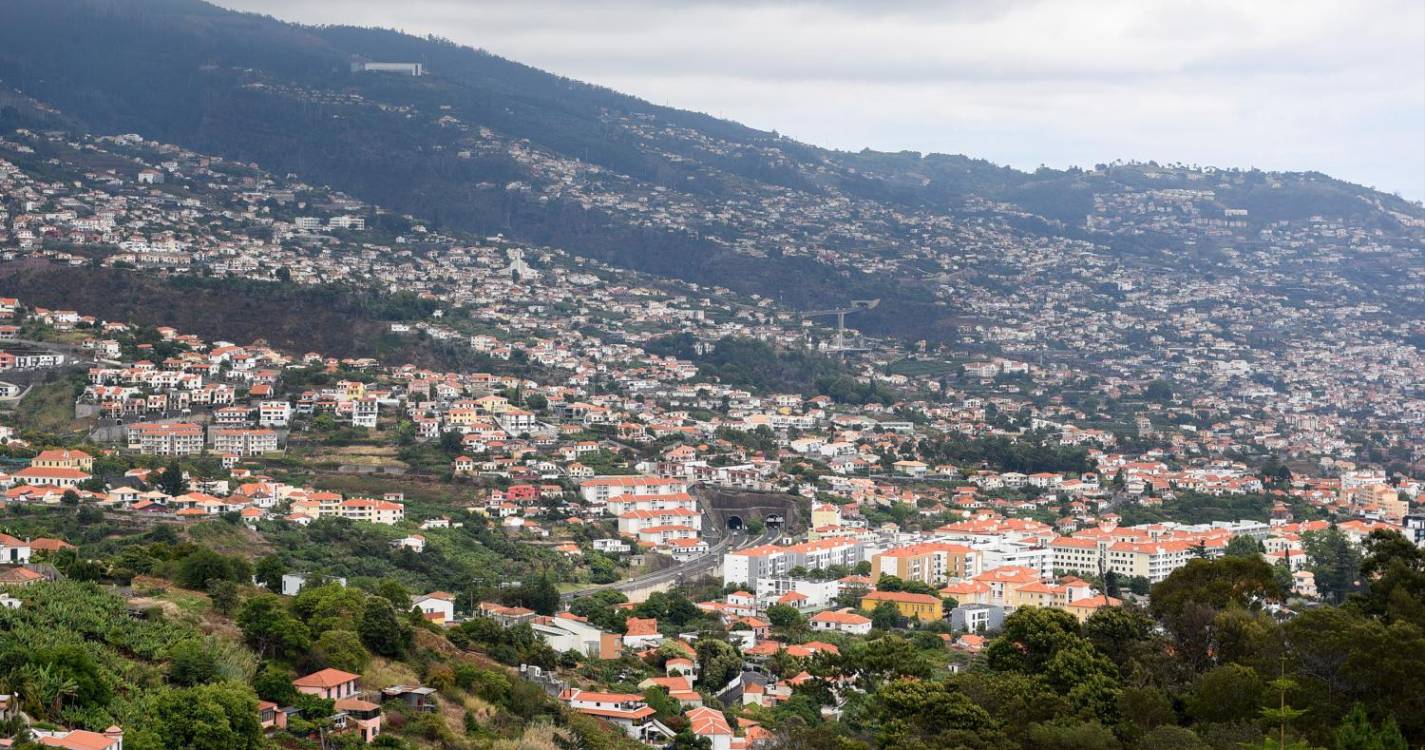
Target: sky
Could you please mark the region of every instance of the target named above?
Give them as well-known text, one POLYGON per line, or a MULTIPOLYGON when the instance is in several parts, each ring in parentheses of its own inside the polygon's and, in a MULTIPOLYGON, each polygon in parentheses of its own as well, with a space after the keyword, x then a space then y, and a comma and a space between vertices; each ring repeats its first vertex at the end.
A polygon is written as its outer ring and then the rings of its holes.
POLYGON ((1087 166, 1119 159, 1284 170, 1315 170, 1419 201, 1425 199, 1425 1, 1392 0, 600 0, 216 0, 225 6, 310 24, 337 23, 393 28, 420 35, 433 34, 549 71, 636 95, 659 104, 700 111, 830 148, 957 153, 1023 168, 1087 166))

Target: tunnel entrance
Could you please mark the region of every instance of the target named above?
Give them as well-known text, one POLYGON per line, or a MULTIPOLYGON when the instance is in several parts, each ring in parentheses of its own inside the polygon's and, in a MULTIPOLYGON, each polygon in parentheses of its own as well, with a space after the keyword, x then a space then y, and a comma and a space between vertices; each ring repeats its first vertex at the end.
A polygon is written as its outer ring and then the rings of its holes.
POLYGON ((729 530, 734 531, 741 531, 746 527, 743 520, 740 516, 732 515, 727 518, 726 525, 729 530))

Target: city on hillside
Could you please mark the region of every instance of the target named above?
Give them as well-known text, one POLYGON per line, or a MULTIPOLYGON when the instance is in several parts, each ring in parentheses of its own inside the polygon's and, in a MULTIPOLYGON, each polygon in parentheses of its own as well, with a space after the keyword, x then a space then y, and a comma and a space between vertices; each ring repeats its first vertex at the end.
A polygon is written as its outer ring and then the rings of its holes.
POLYGON ((22 0, 0 21, 0 748, 92 750, 516 750, 1020 750, 1408 750, 1425 740, 1425 206, 1319 174, 1130 161, 1024 172, 965 157, 830 150, 544 73, 444 39, 347 26, 304 26, 193 2, 22 0), (36 30, 54 30, 55 55, 37 52, 36 30), (122 61, 106 71, 73 45, 122 61), (138 91, 125 66, 153 78, 138 91))

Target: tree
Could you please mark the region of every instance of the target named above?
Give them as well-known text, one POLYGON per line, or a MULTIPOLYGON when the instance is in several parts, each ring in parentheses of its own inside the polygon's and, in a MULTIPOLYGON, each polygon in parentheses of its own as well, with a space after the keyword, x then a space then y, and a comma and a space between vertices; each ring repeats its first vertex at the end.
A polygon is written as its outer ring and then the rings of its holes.
POLYGON ((214 611, 224 615, 231 615, 241 600, 241 593, 237 583, 230 580, 210 581, 208 590, 214 611))
POLYGON ((399 612, 408 612, 412 607, 410 591, 396 579, 388 577, 378 582, 373 593, 387 600, 399 612))
POLYGON ((297 692, 292 682, 297 676, 292 670, 280 667, 270 662, 266 662, 261 665, 251 681, 252 686, 257 695, 262 699, 285 705, 290 704, 296 700, 297 692))
POLYGON ((1207 723, 1226 723, 1250 720, 1256 717, 1262 703, 1265 686, 1255 671, 1248 667, 1238 664, 1228 664, 1212 669, 1201 676, 1185 698, 1187 713, 1197 721, 1207 723))
POLYGON ((439 447, 442 452, 453 456, 458 454, 464 449, 463 436, 460 432, 451 430, 441 433, 439 440, 439 447))
POLYGON ((291 611, 306 624, 314 637, 328 630, 335 629, 354 630, 368 603, 369 597, 360 590, 344 586, 336 582, 303 588, 291 601, 291 611))
POLYGON ((1397 718, 1402 734, 1416 744, 1425 736, 1425 640, 1425 631, 1409 622, 1387 622, 1362 614, 1351 607, 1323 607, 1308 609, 1282 626, 1293 670, 1303 686, 1295 695, 1305 700, 1314 734, 1322 735, 1334 729, 1334 719, 1345 714, 1356 700, 1365 704, 1370 712, 1397 718))
POLYGON ((1116 723, 1121 686, 1116 668, 1108 658, 1097 652, 1085 641, 1081 639, 1078 643, 1058 650, 1045 665, 1044 675, 1049 685, 1067 697, 1071 705, 1082 716, 1092 716, 1106 724, 1116 723))
POLYGON ((892 634, 866 641, 855 643, 847 651, 842 661, 843 673, 856 674, 863 688, 870 690, 887 681, 903 677, 928 678, 932 673, 934 668, 924 652, 908 639, 892 634))
POLYGON ((401 625, 391 604, 381 597, 369 597, 358 624, 358 631, 361 641, 372 653, 391 658, 400 657, 405 650, 407 634, 401 625))
POLYGON ((1109 597, 1118 598, 1122 596, 1119 581, 1120 576, 1117 571, 1110 569, 1104 573, 1104 593, 1109 597))
POLYGON ((179 686, 192 686, 212 681, 218 677, 219 669, 214 649, 207 643, 201 640, 191 638, 180 641, 169 649, 169 680, 179 686))
POLYGON ((1141 608, 1126 606, 1101 608, 1086 620, 1082 627, 1082 633, 1097 650, 1106 655, 1123 669, 1133 657, 1145 650, 1145 646, 1152 641, 1156 624, 1141 608))
POLYGON ((1066 648, 1088 645, 1080 633, 1080 626, 1073 614, 1055 609, 1026 607, 1018 609, 1005 620, 1001 635, 992 642, 987 650, 989 667, 998 671, 1015 671, 1027 674, 1041 674, 1055 654, 1066 648))
POLYGON ((292 615, 281 598, 268 592, 247 599, 239 611, 237 622, 244 635, 244 639, 259 655, 280 658, 296 658, 306 651, 310 643, 309 631, 306 626, 292 615))
POLYGON ((790 606, 781 604, 776 604, 769 607, 766 611, 767 619, 774 627, 785 629, 797 627, 803 623, 802 615, 798 610, 790 606))
POLYGON ((80 524, 92 528, 100 528, 105 522, 103 511, 91 505, 85 505, 80 507, 76 514, 76 521, 80 524))
POLYGON ((1334 741, 1334 750, 1379 750, 1379 739, 1363 705, 1357 701, 1349 713, 1345 716, 1335 732, 1334 741))
POLYGON ((363 645, 360 637, 352 631, 332 629, 321 634, 313 648, 314 656, 323 666, 354 673, 361 673, 370 662, 370 655, 363 645))
POLYGON ((715 693, 739 676, 742 669, 742 660, 735 647, 728 643, 714 638, 700 638, 696 643, 695 649, 699 668, 699 682, 715 693))
POLYGON ((697 735, 686 728, 676 734, 671 742, 666 746, 666 750, 712 750, 712 742, 710 738, 697 735))
POLYGON ((1295 578, 1291 565, 1286 558, 1282 558, 1275 561, 1272 565, 1273 578, 1278 589, 1284 593, 1292 592, 1295 586, 1295 578))
POLYGON ((546 570, 532 579, 525 581, 517 592, 516 597, 522 605, 534 610, 538 613, 546 615, 552 615, 559 609, 561 600, 556 581, 552 572, 546 570))
POLYGON ((1408 746, 1393 716, 1388 716, 1378 730, 1371 722, 1363 704, 1358 701, 1337 727, 1334 737, 1334 750, 1405 750, 1408 746))
POLYGON ((1338 603, 1356 589, 1361 566, 1361 554, 1341 530, 1334 525, 1322 532, 1307 532, 1302 534, 1303 545, 1307 558, 1307 567, 1314 575, 1317 588, 1323 598, 1338 603))
MULTIPOLYGON (((1277 693, 1277 705, 1270 705, 1261 709, 1261 716, 1267 723, 1273 723, 1277 724, 1278 746, 1279 750, 1288 750, 1287 731, 1289 724, 1302 716, 1306 711, 1289 706, 1286 701, 1286 693, 1296 687, 1295 681, 1285 677, 1283 665, 1283 675, 1277 679, 1272 681, 1270 685, 1277 693)), ((1270 740, 1266 740, 1264 747, 1270 744, 1270 740)))
POLYGON ((659 720, 666 722, 682 714, 682 704, 673 698, 664 688, 652 684, 643 691, 644 702, 657 712, 659 720))
POLYGON ((1166 403, 1171 401, 1174 397, 1174 390, 1172 386, 1169 382, 1162 380, 1154 380, 1145 388, 1144 397, 1146 400, 1160 403, 1166 403))
POLYGON ((1235 535, 1229 541, 1224 550, 1224 555, 1233 557, 1252 558, 1260 557, 1265 550, 1261 542, 1252 537, 1244 535, 1235 535))
POLYGON ((654 592, 649 598, 635 608, 634 613, 639 617, 659 619, 660 624, 667 624, 680 629, 689 623, 702 617, 702 613, 689 597, 677 592, 654 592))
POLYGON ((893 630, 901 625, 904 619, 895 603, 888 601, 882 601, 876 605, 871 614, 872 627, 881 630, 893 630))
POLYGON ((281 577, 287 572, 287 566, 278 555, 268 555, 259 559, 254 566, 254 575, 257 581, 272 592, 281 592, 281 577))
POLYGON ((125 746, 131 750, 163 750, 182 747, 191 750, 258 750, 264 746, 264 737, 257 710, 257 699, 249 687, 235 683, 220 683, 164 690, 150 698, 142 711, 145 721, 125 736, 125 746))
POLYGON ((627 596, 615 590, 606 589, 590 595, 576 598, 569 604, 569 611, 575 615, 587 618, 592 624, 605 630, 616 632, 624 632, 629 610, 617 608, 617 605, 628 602, 627 596))
POLYGON ((1177 718, 1172 701, 1163 690, 1153 687, 1127 687, 1119 693, 1119 714, 1139 730, 1150 733, 1155 728, 1176 724, 1177 718))
POLYGON ((1116 750, 1121 744, 1110 729, 1098 721, 1080 722, 1067 721, 1054 723, 1043 723, 1032 725, 1029 729, 1028 747, 1032 747, 1036 750, 1116 750))
POLYGON ((19 655, 24 664, 13 672, 14 679, 23 686, 22 691, 32 707, 51 719, 58 720, 68 706, 105 706, 113 698, 109 678, 89 649, 80 644, 68 644, 44 648, 19 655))
POLYGON ((178 496, 188 492, 188 482, 178 462, 174 461, 159 473, 154 482, 158 489, 169 496, 178 496))
POLYGON ((1408 750, 1408 744, 1394 716, 1388 716, 1382 726, 1378 734, 1381 750, 1408 750))
POLYGON ((1151 730, 1142 736, 1134 747, 1138 750, 1211 750, 1211 746, 1190 729, 1173 725, 1162 725, 1151 730))
POLYGON ((231 581, 235 583, 246 583, 251 575, 251 568, 244 558, 226 556, 205 547, 200 547, 178 562, 176 580, 182 587, 198 590, 207 590, 212 582, 221 581, 231 581))
POLYGON ((1276 583, 1271 566, 1261 558, 1224 557, 1216 560, 1192 559, 1152 588, 1150 610, 1172 634, 1183 657, 1194 667, 1202 668, 1211 662, 1216 633, 1213 624, 1219 611, 1232 607, 1247 609, 1258 608, 1267 600, 1280 600, 1282 593, 1276 583))
POLYGON ((887 683, 872 695, 868 711, 878 746, 885 748, 915 748, 992 747, 999 735, 991 716, 963 693, 952 690, 943 682, 903 679, 887 683))
POLYGON ((899 592, 904 591, 904 581, 897 576, 886 574, 882 574, 876 582, 876 589, 880 591, 893 592, 899 592))
POLYGON ((1362 611, 1392 621, 1406 621, 1425 629, 1425 552, 1396 531, 1376 530, 1365 541, 1365 553, 1361 563, 1361 579, 1364 583, 1364 591, 1355 601, 1362 611))

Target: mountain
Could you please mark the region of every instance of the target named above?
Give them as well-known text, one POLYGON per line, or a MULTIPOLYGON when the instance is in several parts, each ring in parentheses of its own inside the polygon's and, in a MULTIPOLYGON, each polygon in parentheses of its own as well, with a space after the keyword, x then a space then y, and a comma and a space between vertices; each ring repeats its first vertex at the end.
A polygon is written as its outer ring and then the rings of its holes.
POLYGON ((1001 322, 1004 298, 1046 299, 1062 293, 1102 310, 1120 304, 1120 292, 1164 273, 1194 280, 1240 279, 1228 298, 1267 293, 1314 304, 1391 298, 1403 314, 1425 311, 1412 277, 1419 268, 1425 210, 1401 199, 1323 176, 1131 163, 1028 173, 961 156, 831 151, 701 114, 667 108, 444 41, 377 29, 296 25, 191 0, 12 0, 0 6, 0 81, 57 109, 45 119, 13 107, 0 110, 0 127, 63 125, 101 134, 134 133, 320 182, 434 226, 553 246, 630 268, 763 295, 803 309, 838 307, 855 298, 882 298, 884 303, 853 321, 867 331, 948 342, 1001 322), (355 70, 362 61, 422 63, 423 76, 355 70), (1330 263, 1333 283, 1302 282, 1340 252, 1353 255, 1350 264, 1330 263))

